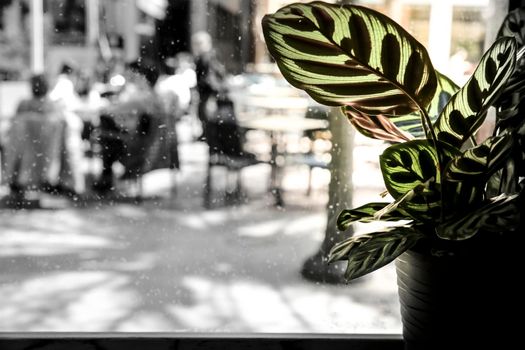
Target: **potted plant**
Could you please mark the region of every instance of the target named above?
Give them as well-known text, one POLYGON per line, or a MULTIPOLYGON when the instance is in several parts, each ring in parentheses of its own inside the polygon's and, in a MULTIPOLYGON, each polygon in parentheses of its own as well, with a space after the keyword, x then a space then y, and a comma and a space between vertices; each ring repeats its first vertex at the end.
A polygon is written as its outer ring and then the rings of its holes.
POLYGON ((518 97, 508 97, 524 87, 523 72, 516 68, 524 52, 515 38, 503 36, 484 54, 470 80, 461 89, 447 77, 434 69, 426 49, 402 27, 383 14, 361 6, 317 2, 292 4, 264 17, 262 25, 267 46, 285 78, 294 86, 305 91, 319 103, 339 107, 356 129, 365 135, 392 143, 379 158, 386 189, 394 201, 381 203, 369 203, 354 209, 343 210, 338 219, 339 230, 346 230, 353 222, 390 221, 399 223, 382 231, 355 236, 337 244, 330 253, 329 261, 347 260, 346 278, 350 280, 367 274, 396 260, 405 346, 426 349, 454 340, 455 344, 476 343, 490 337, 494 339, 517 337, 512 319, 507 316, 521 300, 514 284, 521 271, 519 219, 521 186, 516 182, 519 172, 509 172, 513 155, 524 153, 518 131, 523 130, 523 119, 515 114, 504 121, 498 120, 497 133, 478 144, 475 137, 490 107, 495 106, 509 114, 516 109, 518 97))

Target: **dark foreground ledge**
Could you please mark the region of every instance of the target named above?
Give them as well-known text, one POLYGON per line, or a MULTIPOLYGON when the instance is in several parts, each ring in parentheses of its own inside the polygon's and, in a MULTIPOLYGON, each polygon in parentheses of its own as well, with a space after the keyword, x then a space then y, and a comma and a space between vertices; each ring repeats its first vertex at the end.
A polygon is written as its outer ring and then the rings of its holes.
POLYGON ((295 334, 189 334, 164 333, 0 333, 0 350, 118 350, 122 349, 129 350, 146 350, 213 349, 237 350, 235 349, 266 350, 280 349, 287 350, 387 350, 403 350, 403 343, 400 335, 367 335, 295 334))

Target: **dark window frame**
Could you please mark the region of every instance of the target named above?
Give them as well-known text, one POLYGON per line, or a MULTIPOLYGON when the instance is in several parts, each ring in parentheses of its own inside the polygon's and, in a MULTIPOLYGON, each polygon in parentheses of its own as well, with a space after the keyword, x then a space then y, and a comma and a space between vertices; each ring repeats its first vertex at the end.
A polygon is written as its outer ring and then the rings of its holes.
MULTIPOLYGON (((251 334, 173 333, 70 333, 32 332, 16 333, 0 332, 0 350, 77 350, 117 350, 124 349, 129 350, 142 349, 155 350, 196 349, 226 349, 230 350, 245 349, 257 350, 262 349, 321 350, 401 350, 405 348, 401 334, 274 334, 255 333, 251 334)), ((525 0, 508 0, 509 11, 521 6, 525 6, 525 0)))
POLYGON ((128 350, 142 349, 155 350, 195 349, 225 349, 229 350, 246 349, 255 350, 266 349, 315 350, 402 350, 404 345, 400 334, 290 334, 200 334, 176 333, 170 334, 160 333, 18 333, 2 333, 0 337, 0 350, 117 350, 123 349, 128 350))

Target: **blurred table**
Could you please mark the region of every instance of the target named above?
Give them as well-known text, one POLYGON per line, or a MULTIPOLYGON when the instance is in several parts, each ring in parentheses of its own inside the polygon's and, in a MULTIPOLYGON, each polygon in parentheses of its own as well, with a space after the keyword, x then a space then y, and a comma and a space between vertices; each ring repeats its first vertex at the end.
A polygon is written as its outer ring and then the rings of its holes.
POLYGON ((262 130, 274 133, 289 133, 300 132, 309 130, 324 129, 328 128, 328 121, 326 120, 303 118, 305 117, 298 117, 279 115, 270 115, 255 119, 239 119, 239 125, 246 129, 255 129, 262 130))
POLYGON ((275 204, 278 206, 284 206, 284 201, 282 197, 282 188, 281 184, 282 174, 281 168, 285 165, 278 162, 278 157, 285 155, 286 151, 286 134, 301 133, 308 130, 324 129, 328 128, 328 120, 311 119, 307 118, 281 115, 269 115, 261 118, 239 119, 239 126, 244 129, 251 130, 261 130, 266 132, 270 135, 271 143, 270 163, 271 165, 271 180, 270 189, 275 198, 275 204))
POLYGON ((310 103, 309 99, 303 96, 284 96, 276 94, 272 94, 277 91, 270 91, 271 94, 264 95, 244 94, 239 94, 234 97, 237 115, 241 116, 242 115, 254 116, 259 113, 258 117, 275 115, 298 116, 303 116, 305 115, 310 103))
POLYGON ((262 96, 254 95, 249 95, 244 97, 243 101, 242 101, 244 105, 251 107, 279 110, 306 110, 309 104, 308 98, 297 96, 286 96, 260 95, 262 96))

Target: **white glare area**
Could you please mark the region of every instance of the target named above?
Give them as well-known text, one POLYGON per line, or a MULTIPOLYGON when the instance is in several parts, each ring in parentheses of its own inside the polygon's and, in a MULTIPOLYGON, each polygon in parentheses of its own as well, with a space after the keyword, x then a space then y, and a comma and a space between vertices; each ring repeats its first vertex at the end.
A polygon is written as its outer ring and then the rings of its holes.
POLYGON ((121 75, 119 75, 121 74, 113 76, 110 80, 110 84, 113 86, 118 87, 124 86, 125 82, 126 82, 125 78, 121 75))

